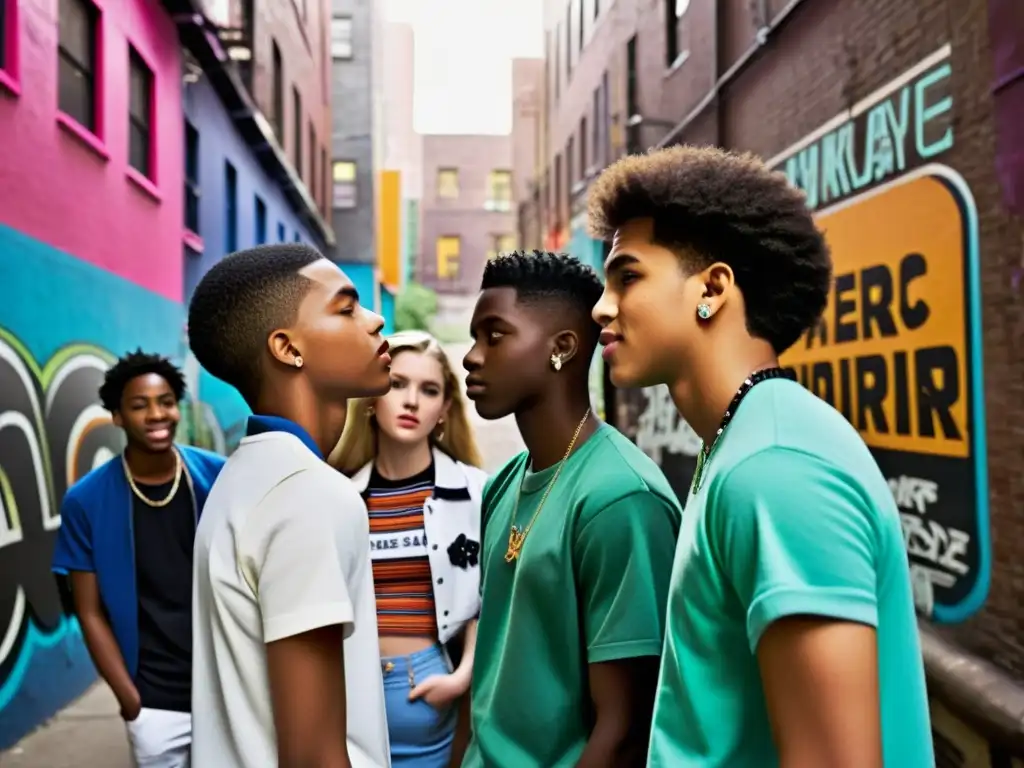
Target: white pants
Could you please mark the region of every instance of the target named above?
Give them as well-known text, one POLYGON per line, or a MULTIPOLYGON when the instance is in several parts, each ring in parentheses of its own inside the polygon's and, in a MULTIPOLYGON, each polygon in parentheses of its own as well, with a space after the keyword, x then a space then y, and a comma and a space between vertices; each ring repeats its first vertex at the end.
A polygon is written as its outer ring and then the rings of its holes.
POLYGON ((144 708, 136 719, 126 724, 130 743, 136 768, 190 768, 190 758, 192 731, 192 719, 190 713, 144 708))

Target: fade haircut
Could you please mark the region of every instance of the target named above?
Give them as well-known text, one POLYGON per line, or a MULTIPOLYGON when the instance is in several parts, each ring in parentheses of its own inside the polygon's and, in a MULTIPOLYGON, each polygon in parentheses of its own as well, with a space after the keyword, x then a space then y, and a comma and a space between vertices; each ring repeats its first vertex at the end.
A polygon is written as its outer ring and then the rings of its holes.
POLYGON ((181 370, 167 358, 154 354, 145 353, 139 348, 134 352, 130 352, 118 359, 106 373, 102 384, 99 389, 99 396, 103 407, 112 413, 120 410, 124 391, 130 381, 140 376, 151 374, 155 374, 166 380, 178 403, 183 399, 186 389, 186 382, 181 370))
POLYGON ((535 250, 531 252, 517 251, 501 255, 487 262, 482 280, 481 289, 509 287, 515 289, 517 297, 520 301, 554 300, 567 306, 572 310, 581 330, 593 331, 585 341, 595 346, 600 329, 593 320, 591 312, 603 293, 603 284, 594 270, 569 254, 558 254, 535 250))
POLYGON ((272 244, 241 251, 227 256, 204 275, 195 290, 189 306, 188 333, 190 346, 198 362, 210 373, 235 387, 251 406, 255 402, 260 382, 261 360, 270 332, 293 324, 299 306, 313 284, 298 271, 325 257, 306 244, 272 244))
POLYGON ((587 197, 591 234, 608 242, 625 223, 637 219, 653 219, 653 242, 678 254, 686 271, 697 272, 718 261, 729 265, 745 301, 747 327, 751 335, 769 341, 778 355, 793 345, 804 331, 816 324, 825 307, 832 279, 832 264, 828 246, 814 222, 803 192, 790 185, 784 173, 770 171, 756 155, 731 153, 714 147, 677 146, 623 158, 606 169, 591 187, 587 197))

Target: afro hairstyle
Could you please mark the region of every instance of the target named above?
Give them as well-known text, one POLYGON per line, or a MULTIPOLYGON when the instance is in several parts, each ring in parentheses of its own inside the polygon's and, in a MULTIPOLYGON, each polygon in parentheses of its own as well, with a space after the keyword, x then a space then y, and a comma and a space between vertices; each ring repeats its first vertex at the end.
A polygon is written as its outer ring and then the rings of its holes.
POLYGON ((186 382, 182 371, 167 358, 158 355, 145 353, 140 348, 133 352, 127 353, 116 361, 106 373, 102 384, 99 389, 99 397, 104 408, 113 413, 120 410, 124 391, 130 381, 140 376, 151 374, 155 374, 167 381, 178 403, 182 400, 186 391, 186 382))
POLYGON ((270 332, 294 322, 299 306, 312 286, 312 282, 299 274, 300 270, 324 258, 318 251, 308 245, 295 243, 264 245, 230 254, 210 269, 200 281, 194 292, 189 305, 188 332, 190 346, 198 362, 210 373, 235 387, 251 406, 257 394, 260 382, 261 361, 270 332))
POLYGON ((576 315, 575 319, 581 329, 592 331, 586 342, 595 346, 600 329, 592 318, 591 312, 603 293, 603 285, 599 277, 593 269, 576 258, 569 255, 535 250, 531 252, 519 251, 503 254, 487 262, 482 280, 481 289, 509 287, 514 289, 518 300, 525 302, 552 300, 570 308, 576 315))
POLYGON ((778 355, 790 348, 805 331, 815 325, 825 308, 832 278, 832 260, 824 236, 816 227, 803 192, 789 184, 785 174, 771 171, 753 154, 737 154, 713 147, 674 146, 620 159, 606 169, 590 188, 588 195, 589 227, 594 236, 609 242, 615 231, 633 219, 652 219, 654 242, 679 254, 685 269, 696 272, 720 261, 732 269, 746 306, 746 324, 751 335, 768 341, 778 355))

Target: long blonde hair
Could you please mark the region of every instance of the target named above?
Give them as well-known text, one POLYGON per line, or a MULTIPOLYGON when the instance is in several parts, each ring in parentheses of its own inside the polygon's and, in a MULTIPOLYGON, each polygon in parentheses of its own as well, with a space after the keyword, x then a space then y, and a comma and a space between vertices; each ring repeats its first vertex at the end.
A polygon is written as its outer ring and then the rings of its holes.
MULTIPOLYGON (((468 419, 467 406, 456 376, 448 358, 436 338, 423 331, 408 331, 394 334, 387 339, 392 357, 404 351, 412 351, 432 356, 440 363, 443 373, 445 398, 450 404, 444 423, 443 436, 438 440, 435 435, 431 440, 433 444, 457 461, 480 468, 483 463, 468 419)), ((370 410, 377 398, 360 398, 349 401, 346 425, 340 441, 327 460, 332 466, 350 477, 377 456, 378 428, 370 410)))

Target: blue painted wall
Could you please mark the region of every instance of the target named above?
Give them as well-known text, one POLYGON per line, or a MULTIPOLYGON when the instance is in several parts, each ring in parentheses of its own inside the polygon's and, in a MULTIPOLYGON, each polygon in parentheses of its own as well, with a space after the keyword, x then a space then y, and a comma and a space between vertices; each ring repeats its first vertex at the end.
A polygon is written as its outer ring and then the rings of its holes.
POLYGON ((226 110, 205 78, 201 75, 199 81, 186 86, 183 93, 183 110, 186 118, 197 130, 199 137, 199 235, 204 239, 204 252, 199 255, 191 254, 186 257, 184 296, 189 297, 202 275, 228 253, 226 233, 227 221, 225 186, 225 162, 229 161, 235 168, 237 175, 237 250, 256 246, 256 195, 266 206, 266 242, 304 242, 315 245, 319 242, 295 215, 277 185, 270 180, 233 124, 226 110))
POLYGON ((247 410, 235 391, 206 375, 184 354, 183 306, 12 229, 0 226, 0 527, 0 749, 9 747, 84 691, 96 676, 75 620, 65 614, 50 566, 54 540, 60 523, 59 506, 66 489, 98 463, 122 450, 122 437, 98 402, 98 385, 113 358, 137 347, 167 355, 184 365, 193 386, 199 382, 204 403, 187 408, 180 437, 224 450, 237 441, 247 410))

